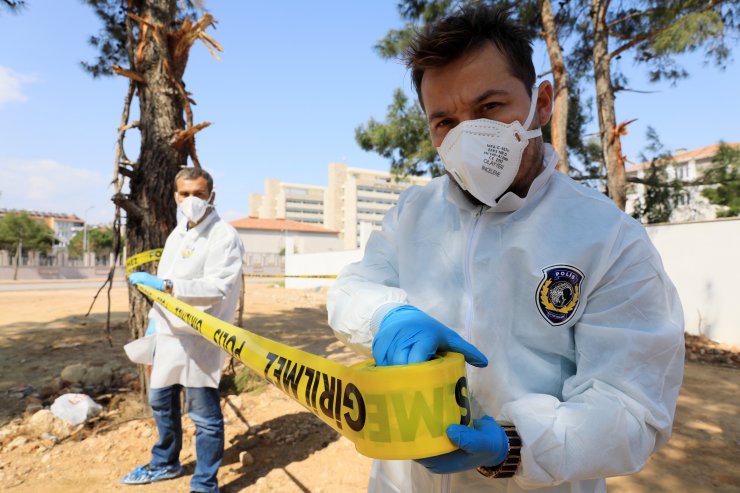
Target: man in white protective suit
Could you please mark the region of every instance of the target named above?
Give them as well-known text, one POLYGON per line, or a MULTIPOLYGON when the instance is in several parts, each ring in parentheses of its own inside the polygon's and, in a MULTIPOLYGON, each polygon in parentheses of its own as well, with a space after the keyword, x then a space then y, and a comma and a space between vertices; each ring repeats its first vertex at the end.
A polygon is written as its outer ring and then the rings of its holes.
POLYGON ((642 226, 617 208, 608 198, 554 171, 559 156, 541 138, 541 127, 550 120, 554 91, 548 80, 536 85, 530 36, 501 10, 481 4, 463 9, 415 35, 405 55, 420 102, 426 114, 430 136, 448 173, 425 186, 408 188, 384 218, 382 230, 371 234, 362 260, 343 269, 328 295, 328 321, 340 340, 365 353, 371 353, 378 365, 400 365, 424 362, 440 351, 457 351, 465 355, 474 428, 450 424, 446 435, 459 449, 451 453, 413 461, 374 461, 369 492, 498 492, 605 493, 605 477, 639 472, 651 454, 668 441, 682 378, 684 348, 682 308, 676 292, 642 226))
MULTIPOLYGON (((152 364, 149 401, 157 424, 159 439, 153 447, 151 461, 135 469, 120 481, 125 484, 144 484, 177 477, 184 474, 179 459, 182 442, 180 394, 185 387, 187 412, 196 426, 196 463, 190 486, 193 492, 219 492, 217 475, 224 453, 224 424, 220 404, 218 388, 227 353, 206 339, 179 318, 155 303, 149 314, 150 322, 146 337, 129 344, 138 346, 136 352, 126 347, 130 357, 138 363, 152 364), (138 357, 131 356, 138 351, 138 357)), ((168 237, 159 264, 156 276, 143 272, 133 273, 129 279, 131 284, 143 284, 165 292, 224 321, 232 322, 238 301, 241 284, 243 246, 235 229, 218 216, 213 206, 215 197, 212 178, 206 171, 196 168, 182 168, 175 177, 175 201, 184 218, 168 237)))

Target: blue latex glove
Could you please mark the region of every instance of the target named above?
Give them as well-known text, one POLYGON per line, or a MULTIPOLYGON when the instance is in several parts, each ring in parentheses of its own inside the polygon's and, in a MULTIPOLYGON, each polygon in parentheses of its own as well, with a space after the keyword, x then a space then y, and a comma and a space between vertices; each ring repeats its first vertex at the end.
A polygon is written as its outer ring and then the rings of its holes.
POLYGON ((145 272, 137 272, 132 274, 129 278, 129 283, 132 285, 142 284, 153 288, 161 291, 163 288, 163 280, 155 276, 145 272))
POLYGON ((449 453, 416 461, 424 466, 432 472, 439 474, 448 474, 473 469, 482 466, 493 467, 503 462, 508 452, 509 442, 504 430, 491 416, 485 416, 480 419, 474 419, 474 430, 464 425, 455 424, 448 426, 447 431, 448 438, 461 449, 449 453))
POLYGON ((145 333, 145 336, 149 336, 154 334, 156 331, 156 325, 153 319, 149 319, 149 323, 145 333))
POLYGON ((393 309, 385 315, 373 340, 372 347, 372 352, 377 366, 386 366, 412 364, 430 360, 439 351, 451 351, 463 354, 467 362, 478 367, 485 367, 488 363, 486 356, 448 327, 417 308, 409 305, 404 305, 393 309))

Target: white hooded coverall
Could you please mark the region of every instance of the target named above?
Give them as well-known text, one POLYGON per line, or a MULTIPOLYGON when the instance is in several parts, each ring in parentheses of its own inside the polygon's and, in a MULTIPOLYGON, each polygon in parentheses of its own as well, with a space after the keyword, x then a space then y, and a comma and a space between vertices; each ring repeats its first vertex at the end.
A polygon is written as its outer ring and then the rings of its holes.
MULTIPOLYGON (((243 245, 235 229, 219 217, 214 209, 194 228, 187 229, 188 220, 182 220, 168 237, 158 266, 157 277, 173 280, 173 296, 194 307, 227 322, 232 323, 240 292, 242 269, 243 245)), ((179 318, 155 303, 148 316, 155 321, 156 329, 155 335, 146 337, 153 359, 150 386, 155 389, 178 384, 188 387, 218 387, 223 367, 228 354, 212 342, 205 338, 179 318)))
POLYGON ((425 186, 409 188, 385 217, 382 230, 372 233, 362 260, 345 268, 328 294, 329 323, 339 338, 367 355, 383 314, 394 304, 411 304, 433 316, 480 349, 490 361, 486 368, 466 367, 474 417, 489 416, 514 423, 523 443, 521 464, 513 479, 487 479, 474 470, 448 475, 435 475, 414 461, 374 461, 369 492, 505 492, 594 493, 606 491, 604 477, 640 471, 651 454, 669 439, 683 368, 683 314, 678 296, 642 226, 614 206, 608 198, 554 171, 558 155, 546 144, 545 167, 523 199, 509 192, 492 208, 473 205, 445 175, 425 186), (557 311, 557 295, 570 302, 557 311), (555 287, 565 274, 573 281, 555 287))

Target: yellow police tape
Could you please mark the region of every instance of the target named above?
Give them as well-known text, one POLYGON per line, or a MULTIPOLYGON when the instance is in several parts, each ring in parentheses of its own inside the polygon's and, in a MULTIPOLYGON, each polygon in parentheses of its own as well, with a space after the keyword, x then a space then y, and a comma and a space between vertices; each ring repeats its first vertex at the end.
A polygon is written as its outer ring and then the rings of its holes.
POLYGON ((155 260, 159 260, 162 254, 163 248, 159 248, 157 249, 149 250, 129 257, 126 261, 125 270, 127 275, 130 275, 136 267, 155 260))
MULTIPOLYGON (((127 276, 131 274, 135 268, 146 263, 160 259, 163 249, 159 248, 139 253, 127 259, 125 268, 127 276)), ((244 277, 261 278, 306 278, 329 279, 333 279, 337 277, 336 275, 294 275, 272 274, 243 274, 244 277)))
POLYGON ((307 278, 330 279, 334 279, 338 276, 334 275, 295 275, 273 274, 243 274, 244 277, 265 278, 307 278))
POLYGON ((448 425, 458 423, 471 426, 471 414, 463 356, 457 353, 448 353, 425 363, 392 367, 375 367, 373 359, 349 367, 270 340, 225 322, 192 307, 158 290, 139 284, 140 291, 195 329, 204 337, 235 357, 355 444, 356 449, 365 456, 381 459, 417 459, 446 453, 457 449, 447 438, 445 431, 448 425))

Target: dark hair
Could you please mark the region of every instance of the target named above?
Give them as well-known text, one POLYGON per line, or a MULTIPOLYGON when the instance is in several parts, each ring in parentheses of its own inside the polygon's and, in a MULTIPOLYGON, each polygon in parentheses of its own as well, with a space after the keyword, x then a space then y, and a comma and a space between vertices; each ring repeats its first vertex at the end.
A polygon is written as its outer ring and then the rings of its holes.
POLYGON ((194 180, 201 177, 207 181, 209 195, 213 190, 213 180, 210 174, 206 171, 200 168, 190 167, 182 167, 175 177, 175 186, 179 179, 194 180))
POLYGON ((479 3, 474 6, 462 6, 457 13, 442 19, 428 26, 422 32, 416 32, 403 54, 403 58, 408 68, 412 69, 412 79, 420 104, 424 107, 421 92, 421 82, 426 69, 442 67, 480 48, 488 41, 498 48, 507 60, 512 75, 522 81, 530 95, 536 80, 536 75, 532 61, 531 33, 511 19, 508 10, 479 3))

